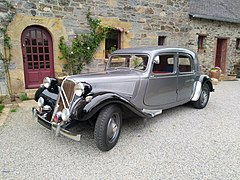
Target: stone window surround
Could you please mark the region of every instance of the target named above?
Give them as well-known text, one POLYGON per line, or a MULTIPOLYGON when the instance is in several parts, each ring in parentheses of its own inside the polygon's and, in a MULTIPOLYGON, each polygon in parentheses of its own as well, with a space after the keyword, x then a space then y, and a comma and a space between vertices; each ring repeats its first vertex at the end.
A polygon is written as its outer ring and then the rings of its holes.
POLYGON ((206 42, 207 34, 197 34, 198 36, 197 47, 198 45, 198 52, 201 53, 205 52, 206 50, 206 42))
POLYGON ((165 45, 166 41, 166 36, 158 36, 158 46, 165 45))
POLYGON ((236 38, 236 50, 240 50, 240 38, 236 38))
POLYGON ((116 39, 115 38, 116 42, 116 47, 115 46, 115 44, 114 47, 111 47, 109 48, 111 49, 107 49, 106 45, 107 46, 106 42, 107 44, 107 41, 108 37, 106 37, 105 41, 104 45, 105 43, 105 58, 107 58, 109 53, 111 53, 112 49, 111 48, 113 48, 115 47, 116 49, 117 51, 117 49, 121 49, 122 47, 122 33, 124 29, 122 27, 122 30, 119 30, 119 28, 115 28, 117 29, 112 29, 109 33, 112 31, 114 34, 114 31, 117 35, 117 37, 115 37, 116 39))

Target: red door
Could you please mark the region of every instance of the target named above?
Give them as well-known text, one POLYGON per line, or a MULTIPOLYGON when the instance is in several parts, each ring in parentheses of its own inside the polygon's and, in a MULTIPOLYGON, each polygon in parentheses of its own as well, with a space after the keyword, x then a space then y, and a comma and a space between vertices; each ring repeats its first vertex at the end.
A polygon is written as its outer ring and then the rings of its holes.
POLYGON ((217 39, 217 45, 216 52, 215 65, 216 67, 220 67, 222 71, 223 75, 225 73, 226 69, 227 49, 227 39, 217 39))
POLYGON ((32 26, 27 28, 23 31, 21 40, 22 44, 23 61, 24 67, 25 83, 25 87, 28 88, 35 88, 39 87, 40 84, 42 84, 43 78, 47 76, 54 76, 54 72, 53 51, 53 47, 51 35, 43 28, 39 26, 32 26))

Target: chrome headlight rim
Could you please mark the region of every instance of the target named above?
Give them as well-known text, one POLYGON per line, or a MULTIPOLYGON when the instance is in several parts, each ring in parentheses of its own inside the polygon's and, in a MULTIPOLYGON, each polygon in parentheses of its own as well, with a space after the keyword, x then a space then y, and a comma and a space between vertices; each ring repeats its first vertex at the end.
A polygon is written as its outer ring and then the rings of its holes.
POLYGON ((61 117, 63 121, 67 121, 68 120, 70 116, 70 112, 68 108, 64 108, 61 113, 61 117))
POLYGON ((44 99, 45 98, 41 97, 39 98, 37 104, 38 102, 38 107, 41 108, 44 106, 44 99))
POLYGON ((84 87, 83 83, 80 82, 76 84, 74 88, 75 94, 80 97, 81 96, 84 94, 84 87))
POLYGON ((43 80, 43 85, 45 88, 49 88, 51 84, 51 79, 49 77, 45 77, 43 80))

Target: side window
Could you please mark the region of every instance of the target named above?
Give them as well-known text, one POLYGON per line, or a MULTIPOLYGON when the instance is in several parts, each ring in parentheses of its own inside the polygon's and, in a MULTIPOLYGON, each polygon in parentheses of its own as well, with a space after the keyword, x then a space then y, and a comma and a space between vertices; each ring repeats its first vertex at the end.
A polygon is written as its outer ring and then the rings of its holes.
POLYGON ((191 59, 190 57, 182 55, 180 55, 179 58, 179 72, 184 72, 182 73, 187 72, 192 72, 191 59))
POLYGON ((174 71, 174 55, 160 55, 155 57, 153 69, 153 73, 158 74, 173 73, 174 71))

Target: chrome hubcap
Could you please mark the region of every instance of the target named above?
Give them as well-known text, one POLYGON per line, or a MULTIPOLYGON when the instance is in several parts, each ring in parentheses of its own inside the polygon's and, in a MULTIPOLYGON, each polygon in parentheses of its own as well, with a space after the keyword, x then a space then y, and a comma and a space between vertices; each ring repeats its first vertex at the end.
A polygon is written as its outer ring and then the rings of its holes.
POLYGON ((203 90, 202 93, 201 98, 201 102, 203 105, 207 102, 208 98, 208 94, 206 90, 203 90))
POLYGON ((113 114, 108 123, 107 128, 107 138, 110 143, 114 141, 117 136, 119 132, 120 118, 118 114, 116 113, 114 114, 113 114))

